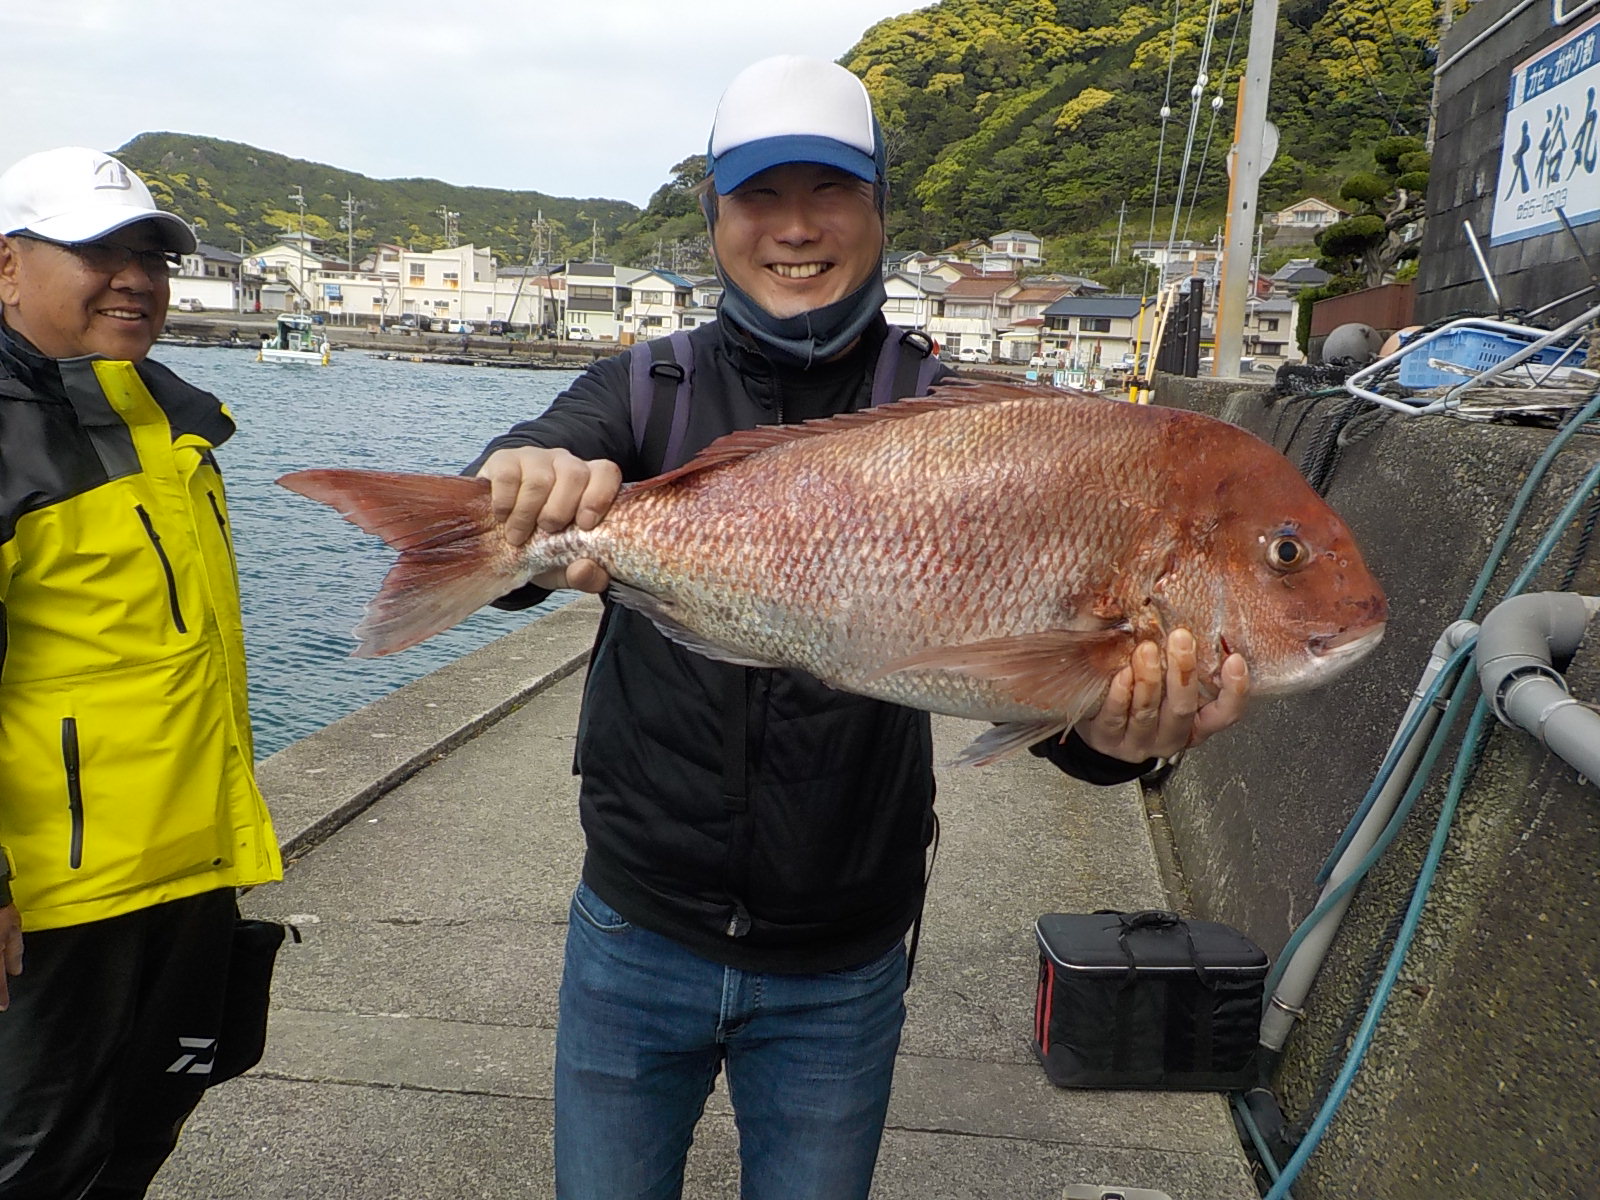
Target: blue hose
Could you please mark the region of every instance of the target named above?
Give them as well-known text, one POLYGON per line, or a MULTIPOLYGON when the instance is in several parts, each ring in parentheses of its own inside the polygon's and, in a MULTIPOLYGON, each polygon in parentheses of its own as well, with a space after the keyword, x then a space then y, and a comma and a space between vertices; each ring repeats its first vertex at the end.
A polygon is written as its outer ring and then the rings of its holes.
MULTIPOLYGON (((1419 924, 1426 898, 1444 851, 1453 818, 1470 771, 1470 765, 1488 714, 1488 704, 1480 695, 1457 755, 1455 767, 1407 913, 1372 1001, 1334 1085, 1307 1133, 1263 1200, 1287 1200, 1289 1188, 1316 1149, 1344 1099, 1367 1051, 1419 924)), ((1448 719, 1452 724, 1460 702, 1472 689, 1469 683, 1463 683, 1452 702, 1448 719)))

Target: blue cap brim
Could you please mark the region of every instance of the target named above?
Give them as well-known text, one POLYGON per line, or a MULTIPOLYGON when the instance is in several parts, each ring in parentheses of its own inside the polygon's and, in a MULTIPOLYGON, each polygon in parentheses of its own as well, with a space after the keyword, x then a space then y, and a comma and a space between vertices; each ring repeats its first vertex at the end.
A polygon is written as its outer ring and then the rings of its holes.
POLYGON ((794 163, 813 163, 837 168, 870 183, 878 183, 881 174, 872 155, 830 138, 813 135, 790 135, 759 140, 735 147, 712 161, 711 172, 717 194, 727 194, 754 176, 773 167, 794 163))

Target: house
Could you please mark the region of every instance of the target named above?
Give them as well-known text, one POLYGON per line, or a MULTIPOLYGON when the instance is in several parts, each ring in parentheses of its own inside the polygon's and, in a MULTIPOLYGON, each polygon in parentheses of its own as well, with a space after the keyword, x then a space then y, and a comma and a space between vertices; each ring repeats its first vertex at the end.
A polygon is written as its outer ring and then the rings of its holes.
POLYGON ((620 341, 624 326, 624 315, 632 301, 632 285, 635 280, 655 273, 606 263, 567 263, 566 328, 586 327, 596 340, 620 341))
POLYGON ((928 329, 931 320, 942 312, 944 294, 952 283, 941 275, 910 270, 896 270, 884 279, 886 299, 882 307, 883 314, 890 323, 903 328, 928 329))
POLYGON ((1302 358, 1295 341, 1297 302, 1290 298, 1247 299, 1243 336, 1244 353, 1254 358, 1257 364, 1275 367, 1285 362, 1298 361, 1302 358))
POLYGON ((1013 275, 976 275, 956 279, 945 289, 942 312, 930 319, 927 329, 946 357, 954 357, 961 349, 978 347, 994 355, 998 338, 1012 324, 1011 298, 1022 289, 1013 275))
POLYGON ((1041 238, 1027 231, 1010 230, 988 238, 988 248, 982 259, 986 268, 1015 270, 1043 265, 1043 243, 1041 238))
POLYGON ((170 279, 171 306, 175 310, 194 309, 233 312, 254 311, 261 297, 261 274, 239 254, 201 241, 194 251, 181 257, 180 266, 170 279))
POLYGON ((1344 211, 1327 202, 1315 197, 1308 197, 1295 204, 1269 215, 1267 223, 1281 228, 1300 229, 1314 232, 1333 224, 1347 216, 1344 211))
POLYGON ((1291 296, 1308 287, 1320 286, 1329 280, 1330 275, 1314 265, 1314 260, 1307 258, 1292 259, 1271 276, 1270 295, 1278 297, 1291 296))
POLYGON ((682 314, 693 306, 694 285, 689 279, 663 269, 648 270, 630 282, 631 300, 623 314, 625 325, 635 338, 644 339, 664 336, 684 327, 681 320, 682 314))
POLYGON ((1153 319, 1153 305, 1146 311, 1144 300, 1137 296, 1105 295, 1065 297, 1046 308, 1043 314, 1044 326, 1041 338, 1041 351, 1047 355, 1058 353, 1070 363, 1079 367, 1110 366, 1133 358, 1137 342, 1142 348, 1148 340, 1153 319))
POLYGON ((1021 287, 1010 299, 1011 324, 1009 329, 1001 335, 999 361, 1025 362, 1042 351, 1043 313, 1051 305, 1067 296, 1077 294, 1072 283, 1038 283, 1035 276, 1023 280, 1021 287))

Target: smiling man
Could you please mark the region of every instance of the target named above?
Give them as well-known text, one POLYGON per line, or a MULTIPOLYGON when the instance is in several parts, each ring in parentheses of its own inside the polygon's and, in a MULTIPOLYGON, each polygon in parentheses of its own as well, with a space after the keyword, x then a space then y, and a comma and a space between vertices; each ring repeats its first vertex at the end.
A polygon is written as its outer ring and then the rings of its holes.
MULTIPOLYGON (((724 1071, 737 1122, 745 1200, 847 1200, 867 1196, 885 1120, 908 975, 907 937, 922 912, 926 853, 935 829, 931 730, 928 714, 834 691, 803 672, 716 663, 680 645, 634 610, 608 604, 587 680, 576 758, 587 855, 570 910, 557 1035, 555 1137, 557 1194, 565 1200, 652 1200, 681 1194, 686 1153, 713 1082, 724 1071)), ((889 328, 881 314, 887 172, 883 140, 864 85, 835 63, 785 55, 754 64, 734 79, 716 109, 702 199, 723 292, 717 321, 596 364, 542 415, 496 440, 480 463, 513 544, 536 528, 594 527, 626 480, 640 480, 679 464, 729 431, 836 416, 923 391, 941 370, 923 339, 889 328)), ((1066 740, 1034 748, 1072 774, 1101 784, 1124 781, 1235 720, 1243 703, 1243 663, 1235 663, 1220 699, 1199 710, 1193 646, 1162 667, 1151 645, 1113 686, 1105 706, 1066 740)), ((595 562, 579 562, 500 602, 530 604, 560 586, 600 592, 609 581, 595 562)))
POLYGON ((0 1200, 108 1200, 142 1196, 219 1063, 240 1058, 222 1023, 236 921, 235 888, 280 877, 279 852, 254 775, 240 616, 227 509, 213 451, 235 428, 222 404, 147 358, 165 319, 173 259, 197 244, 181 218, 158 210, 143 182, 113 157, 71 146, 30 156, 0 175, 0 1200))

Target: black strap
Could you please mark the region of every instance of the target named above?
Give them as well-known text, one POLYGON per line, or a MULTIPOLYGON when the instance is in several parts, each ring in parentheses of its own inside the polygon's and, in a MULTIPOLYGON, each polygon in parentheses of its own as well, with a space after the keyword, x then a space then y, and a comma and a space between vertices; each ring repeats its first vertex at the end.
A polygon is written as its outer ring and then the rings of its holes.
POLYGON ((748 789, 748 721, 750 669, 724 664, 721 704, 723 758, 721 783, 723 804, 729 823, 723 882, 734 908, 725 932, 732 937, 741 937, 750 931, 751 919, 743 901, 748 891, 748 877, 752 835, 748 789))
POLYGON ((930 811, 933 827, 931 849, 916 917, 913 924, 907 956, 906 985, 909 989, 916 958, 925 908, 926 898, 938 852, 941 828, 937 811, 930 811))
POLYGON ((685 367, 675 360, 671 339, 661 338, 648 343, 652 361, 648 371, 652 392, 651 403, 641 447, 641 460, 654 469, 664 470, 677 464, 666 464, 665 459, 677 405, 678 391, 686 376, 685 367))

